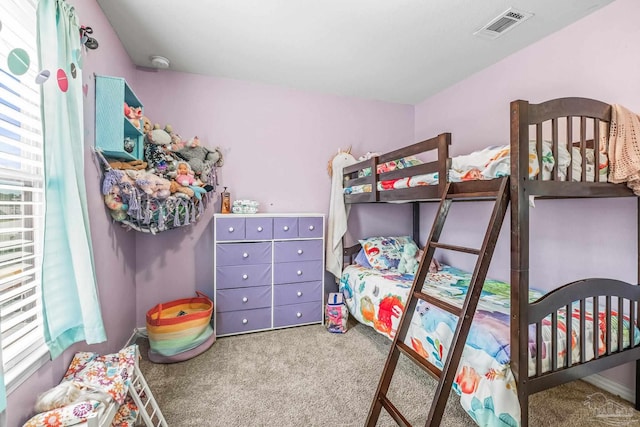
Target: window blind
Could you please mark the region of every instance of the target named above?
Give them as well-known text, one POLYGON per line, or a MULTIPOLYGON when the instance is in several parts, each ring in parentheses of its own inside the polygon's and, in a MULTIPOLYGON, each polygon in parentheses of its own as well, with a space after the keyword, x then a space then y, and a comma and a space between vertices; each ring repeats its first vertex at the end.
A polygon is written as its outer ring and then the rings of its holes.
POLYGON ((13 383, 20 379, 46 352, 42 329, 40 293, 42 238, 44 228, 43 153, 40 106, 40 87, 35 81, 38 73, 36 39, 36 14, 34 2, 22 0, 1 0, 0 5, 0 242, 0 329, 5 379, 9 392, 13 383), (26 62, 21 52, 17 55, 15 49, 22 49, 30 59, 26 62))

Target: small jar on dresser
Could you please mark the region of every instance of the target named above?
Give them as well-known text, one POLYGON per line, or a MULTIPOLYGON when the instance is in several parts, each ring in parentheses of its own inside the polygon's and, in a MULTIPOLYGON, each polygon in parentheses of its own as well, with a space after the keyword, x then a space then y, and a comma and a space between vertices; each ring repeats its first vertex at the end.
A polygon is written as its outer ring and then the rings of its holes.
POLYGON ((324 214, 268 214, 215 214, 214 219, 214 239, 215 243, 214 260, 215 271, 214 278, 215 329, 217 336, 230 335, 323 322, 324 276, 324 214))

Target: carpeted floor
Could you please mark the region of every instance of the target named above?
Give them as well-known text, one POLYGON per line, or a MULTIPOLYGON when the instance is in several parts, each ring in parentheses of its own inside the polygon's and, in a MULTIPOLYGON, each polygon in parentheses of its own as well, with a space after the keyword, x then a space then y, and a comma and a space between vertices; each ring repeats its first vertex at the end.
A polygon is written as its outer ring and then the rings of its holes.
MULTIPOLYGON (((391 342, 368 327, 358 324, 343 335, 328 333, 322 325, 315 325, 221 338, 204 354, 185 362, 166 365, 150 363, 146 356, 148 341, 138 340, 143 356, 141 368, 170 427, 195 426, 363 426, 365 421, 391 342)), ((577 381, 532 396, 530 404, 530 426, 640 426, 640 413, 633 410, 631 404, 581 381, 577 381), (613 409, 615 414, 607 415, 613 409)), ((402 356, 388 396, 413 425, 423 425, 436 381, 402 356)), ((441 425, 449 427, 473 425, 472 420, 459 405, 457 395, 452 393, 441 425)), ((393 426, 395 422, 383 411, 378 425, 393 426)))

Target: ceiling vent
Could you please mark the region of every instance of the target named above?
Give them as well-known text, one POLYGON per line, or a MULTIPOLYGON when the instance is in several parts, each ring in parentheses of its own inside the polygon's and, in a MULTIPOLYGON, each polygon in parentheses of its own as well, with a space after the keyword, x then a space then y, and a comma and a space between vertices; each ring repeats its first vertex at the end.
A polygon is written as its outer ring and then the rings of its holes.
POLYGON ((495 39, 528 19, 534 15, 533 13, 522 11, 514 8, 510 8, 504 12, 477 31, 472 34, 487 39, 495 39))

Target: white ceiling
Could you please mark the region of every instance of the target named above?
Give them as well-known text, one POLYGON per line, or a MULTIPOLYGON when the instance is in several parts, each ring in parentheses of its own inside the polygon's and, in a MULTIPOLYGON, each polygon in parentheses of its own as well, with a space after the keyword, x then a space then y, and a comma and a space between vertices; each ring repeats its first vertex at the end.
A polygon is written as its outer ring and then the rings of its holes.
POLYGON ((409 104, 419 103, 428 97, 600 8, 614 0, 239 0, 97 0, 133 61, 138 66, 150 66, 150 55, 163 55, 171 60, 170 70, 260 82, 305 90, 409 104), (492 42, 473 36, 474 32, 511 6, 536 15, 492 42))

